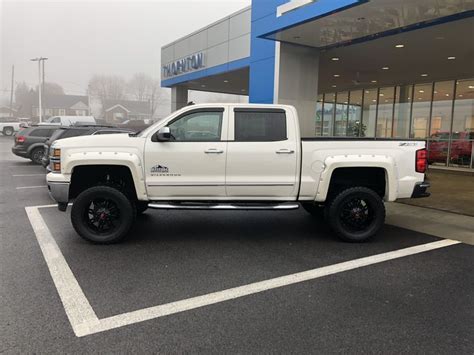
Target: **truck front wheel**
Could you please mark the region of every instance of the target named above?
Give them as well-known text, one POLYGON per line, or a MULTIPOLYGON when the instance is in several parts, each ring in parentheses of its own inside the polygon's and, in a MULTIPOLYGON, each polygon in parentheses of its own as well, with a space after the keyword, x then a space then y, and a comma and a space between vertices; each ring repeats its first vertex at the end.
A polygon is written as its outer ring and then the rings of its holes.
POLYGON ((385 207, 382 198, 374 191, 365 187, 351 187, 342 191, 329 201, 326 212, 327 219, 332 229, 338 236, 341 239, 348 242, 362 242, 367 240, 374 236, 380 229, 384 223, 385 217, 385 207))
POLYGON ((83 191, 74 201, 71 212, 71 218, 72 224, 77 233, 84 239, 94 243, 103 244, 108 244, 117 242, 123 239, 126 235, 135 221, 136 213, 135 204, 122 192, 114 188, 107 186, 96 186, 83 191))

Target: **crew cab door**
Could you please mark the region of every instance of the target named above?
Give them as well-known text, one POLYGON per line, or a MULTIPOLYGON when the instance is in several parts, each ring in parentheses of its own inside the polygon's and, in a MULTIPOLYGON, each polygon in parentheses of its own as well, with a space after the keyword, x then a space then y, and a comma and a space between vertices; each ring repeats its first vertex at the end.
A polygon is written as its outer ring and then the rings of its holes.
POLYGON ((151 134, 147 139, 145 149, 145 167, 147 194, 151 200, 173 200, 225 198, 225 172, 227 125, 227 108, 218 106, 210 108, 199 108, 185 112, 170 121, 167 125, 170 129, 171 139, 165 142, 153 141, 151 134))
POLYGON ((244 108, 234 107, 230 113, 229 128, 229 139, 227 151, 226 174, 226 190, 228 198, 236 200, 295 200, 297 193, 298 185, 297 176, 299 152, 298 137, 296 133, 297 126, 295 122, 296 117, 279 108, 244 108))

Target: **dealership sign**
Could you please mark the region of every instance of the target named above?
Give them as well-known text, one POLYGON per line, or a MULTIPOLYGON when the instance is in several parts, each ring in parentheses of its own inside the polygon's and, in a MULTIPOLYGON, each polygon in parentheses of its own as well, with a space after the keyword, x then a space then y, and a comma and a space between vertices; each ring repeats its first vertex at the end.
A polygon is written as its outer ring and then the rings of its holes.
POLYGON ((178 75, 205 67, 204 60, 204 53, 200 52, 175 61, 163 66, 163 77, 170 77, 178 75))

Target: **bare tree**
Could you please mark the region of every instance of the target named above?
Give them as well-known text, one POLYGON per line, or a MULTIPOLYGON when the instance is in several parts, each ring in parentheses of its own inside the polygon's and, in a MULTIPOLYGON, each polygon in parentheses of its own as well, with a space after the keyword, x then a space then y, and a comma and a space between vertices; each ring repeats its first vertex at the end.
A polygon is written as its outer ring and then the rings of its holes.
POLYGON ((107 99, 124 99, 126 95, 126 81, 122 77, 114 75, 95 75, 90 79, 88 87, 89 89, 89 94, 98 98, 103 108, 107 99))
MULTIPOLYGON (((43 90, 43 95, 65 95, 64 89, 59 84, 51 82, 45 82, 44 85, 43 90)), ((36 84, 36 89, 35 87, 36 92, 38 91, 38 87, 36 84)))
POLYGON ((162 90, 160 86, 160 82, 149 75, 144 73, 136 73, 128 83, 128 90, 130 97, 138 101, 148 101, 150 106, 150 113, 152 117, 154 116, 160 103, 162 96, 162 90))
POLYGON ((128 83, 128 91, 130 95, 134 100, 141 101, 146 101, 148 98, 152 90, 153 83, 153 79, 148 75, 144 73, 136 73, 128 83))

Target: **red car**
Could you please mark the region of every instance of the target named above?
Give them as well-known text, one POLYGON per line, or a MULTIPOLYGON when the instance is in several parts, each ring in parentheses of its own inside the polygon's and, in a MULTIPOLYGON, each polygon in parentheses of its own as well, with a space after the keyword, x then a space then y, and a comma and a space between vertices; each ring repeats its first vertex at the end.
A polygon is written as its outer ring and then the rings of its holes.
MULTIPOLYGON (((450 157, 450 162, 453 163, 463 165, 469 165, 470 163, 472 151, 472 146, 474 138, 474 132, 467 132, 452 132, 452 138, 450 157)), ((449 132, 437 132, 431 136, 428 145, 428 160, 429 164, 437 163, 446 163, 447 153, 448 155, 449 137, 449 132)))

